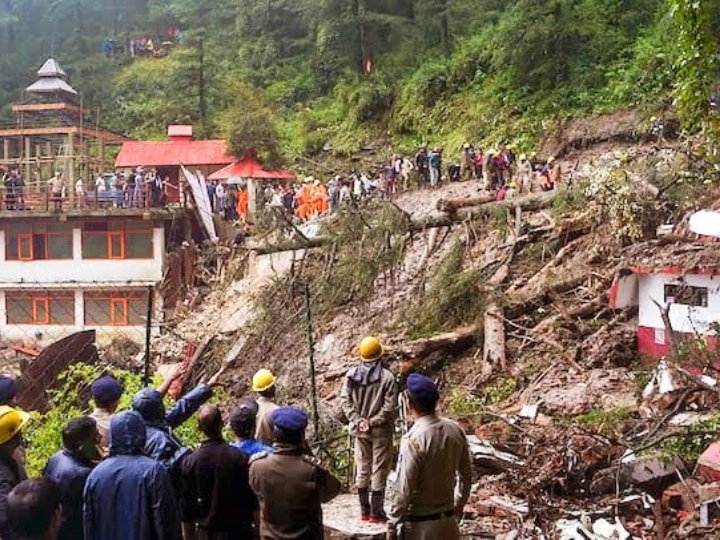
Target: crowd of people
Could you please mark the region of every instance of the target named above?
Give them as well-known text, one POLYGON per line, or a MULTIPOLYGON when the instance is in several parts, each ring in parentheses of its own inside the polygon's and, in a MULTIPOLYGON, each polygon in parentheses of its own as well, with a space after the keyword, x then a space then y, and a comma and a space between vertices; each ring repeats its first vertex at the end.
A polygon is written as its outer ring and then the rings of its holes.
MULTIPOLYGON (((436 188, 445 183, 469 180, 479 181, 487 191, 494 192, 499 200, 537 191, 552 191, 561 179, 561 165, 552 157, 540 161, 536 155, 516 154, 512 145, 485 150, 467 143, 462 146, 458 160, 445 165, 443 148, 420 148, 413 159, 397 154, 372 174, 353 171, 348 176, 334 175, 325 183, 310 175, 295 183, 267 183, 259 195, 261 207, 280 210, 299 221, 305 221, 366 198, 387 199, 414 186, 422 188, 436 188)), ((208 184, 208 192, 214 211, 231 221, 247 217, 249 196, 246 185, 229 185, 214 181, 208 184)))
POLYGON ((166 29, 165 35, 158 33, 151 34, 147 33, 127 37, 127 39, 117 40, 113 37, 109 37, 102 42, 101 49, 107 58, 113 58, 118 59, 126 56, 144 58, 163 57, 167 55, 169 49, 180 39, 180 31, 177 27, 171 26, 166 29))
MULTIPOLYGON (((40 478, 28 479, 23 465, 22 432, 30 416, 14 404, 17 388, 13 379, 0 376, 0 536, 4 540, 148 540, 323 539, 322 503, 332 500, 341 491, 341 482, 314 456, 304 436, 309 420, 303 409, 277 404, 277 379, 268 369, 259 369, 252 378, 253 395, 242 399, 228 415, 232 442, 224 440, 225 417, 219 406, 207 404, 220 373, 194 388, 167 410, 162 401, 175 376, 169 376, 158 389, 146 388, 134 395, 130 410, 117 411, 124 390, 120 382, 108 374, 96 379, 89 390, 95 407, 91 414, 69 420, 62 430, 62 448, 49 458, 40 478), (196 449, 189 448, 172 432, 197 412, 197 427, 205 438, 196 449)), ((359 346, 360 362, 347 373, 341 396, 350 431, 354 435, 360 519, 387 524, 387 537, 410 539, 451 539, 459 537, 457 520, 470 493, 470 456, 465 434, 457 424, 436 415, 439 392, 433 381, 417 373, 407 376, 401 401, 395 376, 382 365, 384 350, 378 338, 366 337, 359 346), (395 472, 387 485, 394 457, 393 432, 400 401, 409 409, 413 425, 402 438, 395 472), (389 514, 385 513, 385 485, 392 491, 389 514)))

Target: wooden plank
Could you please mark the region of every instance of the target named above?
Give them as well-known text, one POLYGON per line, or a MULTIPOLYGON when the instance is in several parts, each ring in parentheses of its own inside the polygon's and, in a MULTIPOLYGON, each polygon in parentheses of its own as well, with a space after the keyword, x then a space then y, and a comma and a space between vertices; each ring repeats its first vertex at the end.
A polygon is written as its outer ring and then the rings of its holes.
POLYGON ((87 114, 87 111, 79 106, 67 103, 52 103, 48 104, 38 103, 34 103, 30 104, 23 104, 13 105, 12 110, 14 112, 31 112, 52 111, 67 110, 83 114, 87 114))
POLYGON ((111 143, 120 143, 132 140, 127 137, 100 129, 98 130, 75 126, 57 126, 53 127, 39 127, 17 128, 0 130, 0 138, 5 137, 44 136, 49 136, 53 135, 60 136, 65 136, 69 134, 79 134, 84 137, 96 139, 102 139, 106 142, 111 143))

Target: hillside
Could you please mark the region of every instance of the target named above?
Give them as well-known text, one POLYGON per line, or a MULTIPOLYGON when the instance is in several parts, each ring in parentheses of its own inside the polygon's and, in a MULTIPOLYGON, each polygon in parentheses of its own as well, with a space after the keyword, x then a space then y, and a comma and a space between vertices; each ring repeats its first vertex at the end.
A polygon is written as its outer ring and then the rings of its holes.
MULTIPOLYGON (((567 149, 562 165, 574 185, 549 194, 531 194, 506 204, 496 203, 459 211, 452 226, 420 228, 413 225, 441 215, 436 209, 439 200, 466 200, 481 193, 477 182, 449 184, 438 190, 401 193, 391 202, 369 201, 355 210, 322 218, 319 233, 326 245, 312 250, 261 255, 236 247, 221 274, 226 277, 155 348, 169 360, 178 354, 185 339, 201 343, 215 335, 188 378, 188 384, 230 359, 225 384, 232 401, 246 394, 253 371, 266 366, 277 374, 281 400, 312 408, 312 380, 308 375, 308 323, 311 327, 321 432, 313 436, 319 452, 345 475, 345 438, 336 419, 338 393, 344 372, 355 362, 358 339, 367 334, 379 334, 390 351, 392 368, 401 373, 414 369, 440 380, 444 411, 482 439, 515 458, 482 457, 475 494, 466 511, 465 533, 481 537, 522 530, 528 539, 553 531, 556 521, 572 510, 599 511, 616 502, 604 479, 624 450, 658 445, 666 452, 678 452, 692 463, 704 438, 684 447, 686 436, 702 428, 678 428, 676 447, 660 444, 668 434, 661 424, 684 407, 683 399, 650 403, 640 396, 654 363, 643 363, 637 348, 637 309, 609 309, 612 279, 637 262, 685 256, 690 251, 713 257, 715 245, 697 246, 691 237, 654 238, 657 227, 665 222, 680 224, 688 210, 712 204, 718 193, 677 183, 678 174, 700 175, 682 145, 605 142, 580 149, 567 149), (501 459, 519 459, 522 466, 508 466, 501 459), (309 288, 310 323, 303 290, 309 288), (504 344, 488 333, 498 331, 498 321, 504 344), (530 510, 513 510, 524 503, 530 510)), ((328 510, 335 523, 348 511, 341 504, 328 510)), ((275 236, 251 244, 260 245, 279 241, 275 236)), ((561 138, 573 140, 572 129, 561 138)), ((676 523, 668 514, 667 527, 676 523)))
POLYGON ((263 7, 217 0, 198 6, 187 0, 135 0, 119 4, 105 0, 56 1, 4 2, 0 7, 0 24, 4 26, 0 46, 0 118, 10 120, 10 106, 50 52, 64 64, 90 115, 89 121, 135 137, 163 137, 168 123, 193 123, 199 136, 238 134, 241 146, 254 145, 265 155, 295 159, 299 168, 313 168, 305 159, 319 153, 352 156, 367 145, 411 153, 420 143, 454 149, 467 140, 485 146, 508 140, 526 152, 534 149, 558 120, 639 105, 644 117, 666 115, 673 90, 681 108, 693 109, 688 119, 696 124, 711 92, 718 35, 717 0, 701 3, 702 17, 689 19, 693 7, 679 1, 647 0, 628 2, 550 0, 499 2, 495 0, 374 0, 346 4, 335 0, 278 1, 263 7), (687 30, 695 41, 678 37, 687 30), (696 57, 698 47, 709 56, 696 57))

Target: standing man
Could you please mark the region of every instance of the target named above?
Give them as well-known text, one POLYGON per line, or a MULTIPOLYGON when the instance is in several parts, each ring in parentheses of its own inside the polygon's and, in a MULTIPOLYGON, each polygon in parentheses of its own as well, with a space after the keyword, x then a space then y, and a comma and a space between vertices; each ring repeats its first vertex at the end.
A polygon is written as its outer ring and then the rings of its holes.
POLYGON ((200 410, 198 416, 198 427, 206 438, 197 450, 184 460, 182 466, 182 490, 183 522, 197 524, 197 540, 252 540, 254 526, 258 508, 257 498, 249 486, 249 474, 248 455, 233 448, 224 441, 222 436, 223 420, 219 407, 212 405, 205 405, 200 410))
POLYGON ((94 405, 94 409, 90 416, 95 422, 100 439, 100 446, 106 451, 109 445, 109 433, 111 416, 116 412, 124 389, 120 382, 112 376, 106 375, 98 378, 91 385, 90 392, 94 405))
POLYGON ((8 496, 12 489, 28 477, 24 468, 16 458, 18 449, 22 447, 22 440, 21 431, 29 419, 29 414, 25 412, 2 404, 0 408, 0 537, 4 540, 14 540, 18 538, 11 529, 8 516, 8 496))
POLYGON ((257 405, 258 405, 257 424, 255 438, 264 444, 270 446, 274 442, 272 415, 279 406, 274 402, 276 394, 276 379, 272 372, 266 369, 260 369, 254 375, 252 381, 252 390, 258 394, 257 405))
POLYGON ((168 472, 162 464, 144 454, 146 430, 142 417, 136 411, 124 411, 112 416, 110 432, 110 457, 98 465, 88 477, 84 493, 84 520, 85 540, 127 540, 131 539, 178 540, 182 539, 179 515, 172 484, 168 472))
POLYGON ((454 540, 460 537, 456 518, 462 516, 464 506, 469 496, 471 484, 471 460, 466 435, 457 424, 436 414, 436 406, 440 396, 437 387, 429 378, 416 374, 409 374, 407 381, 408 406, 415 424, 402 439, 397 468, 392 486, 393 494, 387 533, 388 540, 396 540, 402 527, 402 540, 420 540, 431 539, 454 540))
POLYGON ((275 410, 272 415, 275 436, 274 453, 259 455, 250 462, 250 485, 259 498, 261 506, 261 540, 306 539, 323 539, 322 512, 321 504, 331 501, 340 492, 341 482, 323 467, 318 459, 306 453, 305 431, 308 421, 307 415, 301 410, 293 407, 283 407, 275 410))
POLYGON ((341 392, 343 410, 349 421, 350 432, 355 438, 355 465, 357 472, 357 484, 362 520, 377 523, 385 523, 384 500, 386 480, 392 466, 393 454, 393 437, 397 388, 393 374, 382 366, 383 346, 377 337, 367 336, 361 342, 359 348, 361 362, 347 372, 341 392))
POLYGON ((43 475, 55 481, 60 489, 62 501, 62 521, 57 540, 83 540, 83 494, 86 481, 93 469, 100 459, 100 451, 98 447, 99 435, 95 421, 86 416, 71 420, 62 428, 63 449, 52 456, 43 470, 43 475))
POLYGON ((272 447, 264 444, 255 438, 256 424, 256 419, 258 411, 258 405, 253 399, 244 399, 232 413, 230 417, 230 426, 237 440, 229 444, 245 453, 251 458, 260 453, 272 453, 272 447))
POLYGON ((164 392, 150 388, 141 389, 132 399, 132 408, 141 415, 147 427, 145 454, 163 464, 169 472, 176 488, 180 488, 180 465, 190 449, 184 446, 173 434, 172 430, 188 420, 213 394, 213 388, 217 383, 218 373, 209 380, 206 384, 202 383, 177 401, 173 407, 166 412, 163 402, 164 392))

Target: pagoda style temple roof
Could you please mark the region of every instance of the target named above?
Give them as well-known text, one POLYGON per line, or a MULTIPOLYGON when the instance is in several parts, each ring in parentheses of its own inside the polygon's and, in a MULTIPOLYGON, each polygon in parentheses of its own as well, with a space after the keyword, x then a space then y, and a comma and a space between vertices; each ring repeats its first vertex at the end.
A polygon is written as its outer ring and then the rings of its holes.
POLYGON ((49 58, 37 72, 38 78, 35 82, 26 88, 26 91, 33 93, 61 93, 77 95, 77 91, 70 86, 66 81, 67 74, 55 59, 49 58))

